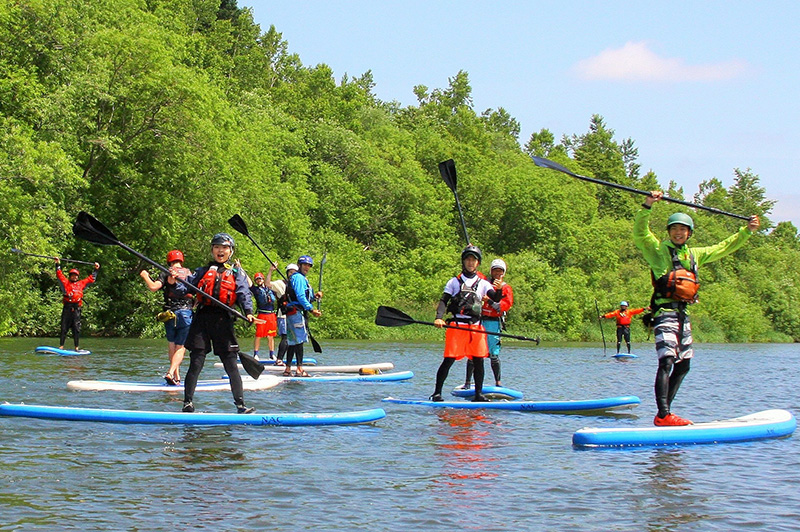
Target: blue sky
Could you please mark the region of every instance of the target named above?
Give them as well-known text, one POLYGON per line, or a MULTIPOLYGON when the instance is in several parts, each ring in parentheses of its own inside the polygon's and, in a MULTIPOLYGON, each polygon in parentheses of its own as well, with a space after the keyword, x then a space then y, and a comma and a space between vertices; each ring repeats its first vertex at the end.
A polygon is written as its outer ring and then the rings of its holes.
POLYGON ((689 199, 703 180, 718 177, 726 187, 732 185, 734 168, 750 169, 760 177, 769 197, 779 201, 770 217, 774 222, 789 220, 800 229, 800 104, 800 31, 800 1, 745 2, 741 1, 652 2, 648 1, 417 1, 346 0, 338 1, 239 0, 239 7, 250 7, 263 32, 273 23, 305 65, 328 64, 339 81, 344 74, 354 77, 372 70, 377 98, 407 105, 417 104, 412 87, 444 88, 459 69, 468 72, 476 111, 502 107, 521 123, 520 141, 524 144, 532 133, 547 128, 557 136, 586 133, 591 115, 600 113, 619 141, 632 137, 638 149, 643 172, 652 169, 665 187, 671 179, 683 187, 689 199))

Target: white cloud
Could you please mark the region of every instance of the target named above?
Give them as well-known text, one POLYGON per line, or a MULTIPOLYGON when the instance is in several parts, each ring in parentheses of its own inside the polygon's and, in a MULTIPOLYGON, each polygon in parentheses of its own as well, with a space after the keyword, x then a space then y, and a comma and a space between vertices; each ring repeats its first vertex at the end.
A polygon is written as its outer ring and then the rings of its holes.
POLYGON ((645 42, 628 42, 622 48, 605 50, 595 56, 579 61, 573 69, 581 79, 590 80, 682 82, 687 81, 717 81, 731 79, 741 75, 747 70, 748 66, 744 60, 734 60, 718 63, 699 65, 688 65, 683 59, 662 57, 650 50, 645 42))

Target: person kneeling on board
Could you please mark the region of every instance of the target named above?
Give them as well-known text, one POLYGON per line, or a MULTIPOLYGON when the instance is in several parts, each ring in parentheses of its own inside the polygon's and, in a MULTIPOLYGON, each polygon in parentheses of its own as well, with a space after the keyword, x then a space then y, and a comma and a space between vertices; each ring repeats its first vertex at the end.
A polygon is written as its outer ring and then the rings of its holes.
POLYGON ((758 217, 754 216, 732 236, 712 246, 690 248, 687 243, 694 230, 694 223, 691 217, 683 213, 676 213, 670 216, 667 223, 668 238, 661 242, 649 228, 651 206, 663 198, 663 191, 652 191, 634 218, 633 239, 636 247, 640 249, 651 270, 651 275, 654 291, 650 305, 653 316, 655 344, 659 362, 655 383, 655 395, 658 411, 654 419, 655 426, 681 426, 693 423, 670 412, 671 405, 682 381, 690 369, 690 362, 693 356, 691 325, 687 307, 697 301, 698 279, 698 267, 706 263, 718 260, 741 248, 760 225, 758 217))
POLYGON ((433 401, 442 401, 442 388, 452 366, 456 360, 467 357, 473 362, 475 389, 473 401, 480 402, 488 401, 482 393, 484 376, 484 360, 488 355, 488 348, 484 333, 476 332, 484 330, 481 320, 483 302, 488 300, 499 302, 502 297, 502 291, 494 289, 493 285, 480 275, 477 270, 482 258, 481 249, 469 244, 461 253, 462 272, 448 281, 438 305, 434 323, 439 329, 447 325, 454 327, 446 329, 444 359, 437 372, 435 390, 429 399, 433 401), (446 311, 454 315, 446 321, 442 319, 446 311))

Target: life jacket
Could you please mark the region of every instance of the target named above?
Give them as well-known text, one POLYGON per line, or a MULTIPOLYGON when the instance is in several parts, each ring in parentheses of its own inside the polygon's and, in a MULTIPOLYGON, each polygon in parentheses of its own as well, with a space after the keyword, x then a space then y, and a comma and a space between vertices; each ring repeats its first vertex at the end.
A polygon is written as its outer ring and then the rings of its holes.
POLYGON ((262 287, 254 287, 253 293, 255 297, 258 312, 263 313, 274 313, 276 309, 276 304, 275 306, 276 298, 274 293, 269 287, 264 286, 262 287))
MULTIPOLYGON (((221 271, 216 264, 212 264, 203 276, 198 282, 197 287, 203 292, 217 299, 228 306, 232 306, 236 301, 236 277, 232 268, 226 266, 221 271)), ((198 293, 199 302, 204 305, 208 305, 213 304, 211 300, 198 293)))
MULTIPOLYGON (((284 294, 278 301, 278 305, 282 312, 287 315, 293 315, 299 310, 306 311, 301 306, 291 281, 291 277, 286 282, 286 289, 284 294)), ((314 298, 314 295, 310 285, 307 285, 306 294, 306 299, 311 302, 314 298)), ((299 273, 296 273, 291 276, 297 275, 303 275, 299 273)))
MULTIPOLYGON (((676 302, 686 304, 691 304, 697 302, 697 294, 699 287, 697 268, 694 256, 690 251, 690 270, 685 269, 678 257, 678 250, 674 248, 670 247, 670 251, 672 260, 672 269, 662 276, 656 279, 651 270, 651 278, 654 289, 653 300, 660 299, 670 299, 676 302)), ((661 304, 662 307, 669 306, 661 304)))
POLYGON ((84 290, 84 284, 79 281, 74 283, 68 281, 64 287, 63 303, 69 303, 82 305, 84 290))
MULTIPOLYGON (((181 291, 181 283, 177 282, 174 284, 167 283, 165 278, 163 285, 164 295, 164 302, 165 308, 170 308, 173 310, 183 308, 191 308, 193 295, 184 288, 181 291)), ((177 277, 178 281, 184 281, 191 274, 191 270, 184 268, 179 268, 177 277)))
POLYGON ((459 293, 452 297, 448 303, 447 311, 455 315, 459 314, 475 318, 481 318, 483 304, 481 298, 477 292, 478 286, 481 280, 481 276, 477 276, 471 286, 466 284, 461 273, 456 277, 460 283, 459 293))

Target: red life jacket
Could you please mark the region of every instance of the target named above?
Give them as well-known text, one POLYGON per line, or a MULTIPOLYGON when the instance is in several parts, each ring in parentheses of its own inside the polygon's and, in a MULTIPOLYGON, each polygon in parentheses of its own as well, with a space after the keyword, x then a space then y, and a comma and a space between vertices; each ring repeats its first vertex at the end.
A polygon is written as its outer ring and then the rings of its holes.
MULTIPOLYGON (((235 275, 232 269, 227 267, 221 270, 215 265, 211 265, 196 286, 205 293, 215 298, 231 307, 236 301, 236 280, 235 275)), ((198 295, 200 302, 205 305, 213 304, 209 299, 201 295, 198 295)))
POLYGON ((62 303, 65 304, 69 303, 74 304, 83 305, 84 290, 87 285, 94 282, 94 277, 90 275, 90 276, 84 279, 73 282, 71 281, 58 269, 57 274, 58 279, 61 281, 63 293, 62 303))

